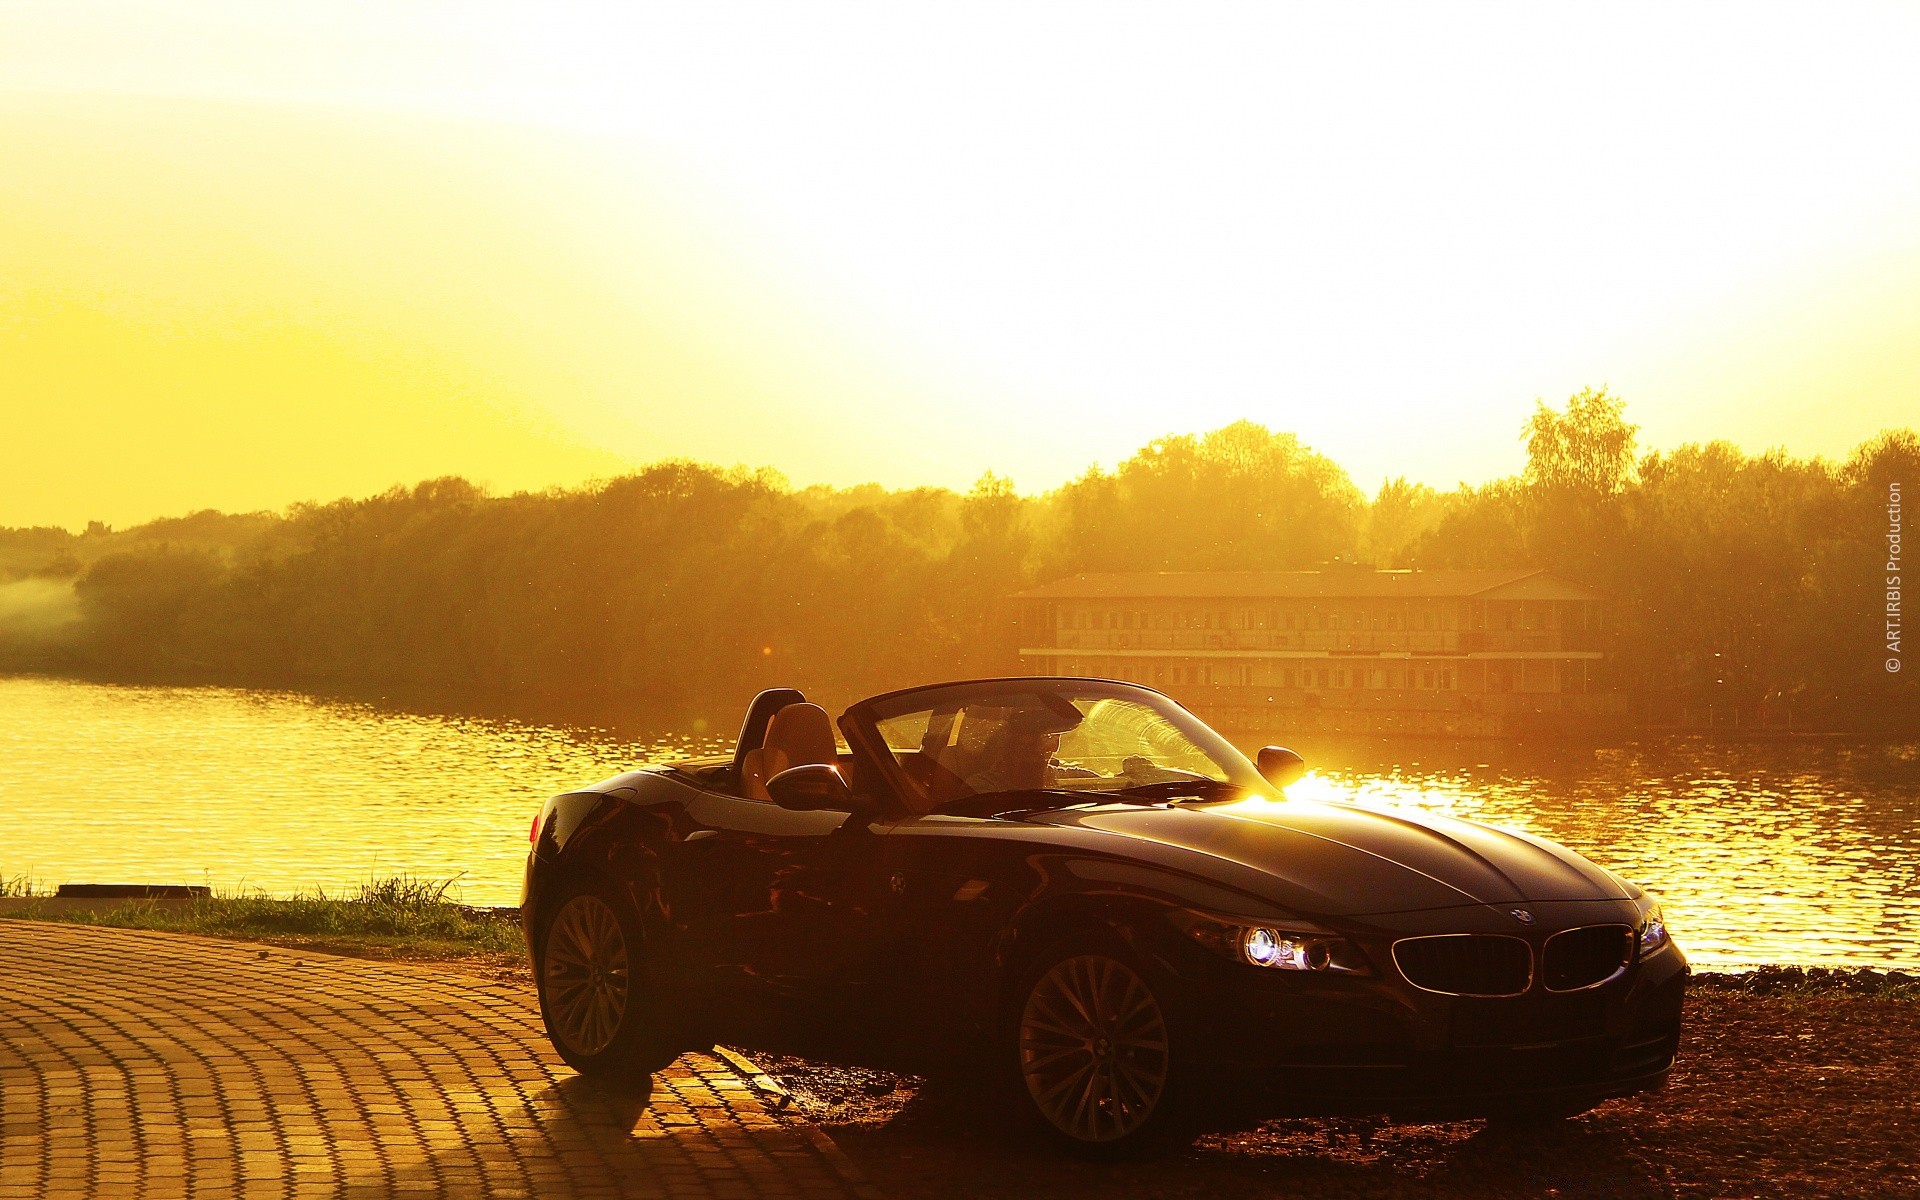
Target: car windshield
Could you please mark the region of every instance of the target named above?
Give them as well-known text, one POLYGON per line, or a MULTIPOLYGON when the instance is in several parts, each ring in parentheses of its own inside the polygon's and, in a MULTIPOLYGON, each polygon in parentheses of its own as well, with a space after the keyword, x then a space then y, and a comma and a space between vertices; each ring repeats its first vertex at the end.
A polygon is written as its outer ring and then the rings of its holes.
POLYGON ((1225 740, 1166 697, 1145 689, 1101 681, 1033 679, 950 685, 895 694, 861 707, 907 779, 909 806, 922 813, 953 807, 973 798, 1037 791, 1149 796, 1268 789, 1253 766, 1225 740))

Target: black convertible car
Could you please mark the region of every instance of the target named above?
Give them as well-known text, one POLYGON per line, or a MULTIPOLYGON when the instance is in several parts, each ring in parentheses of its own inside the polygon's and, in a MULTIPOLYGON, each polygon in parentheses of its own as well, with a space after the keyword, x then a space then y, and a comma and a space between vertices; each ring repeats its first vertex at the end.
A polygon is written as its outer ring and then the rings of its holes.
POLYGON ((768 690, 752 701, 733 756, 626 773, 546 802, 534 828, 522 911, 546 1026, 562 1057, 585 1074, 646 1072, 717 1041, 922 1072, 970 1070, 1000 1084, 1040 1127, 1077 1148, 1118 1148, 1175 1128, 1288 1114, 1381 1114, 1402 1119, 1559 1117, 1663 1083, 1676 1050, 1687 967, 1653 900, 1635 886, 1550 841, 1450 818, 1287 799, 1281 790, 1304 770, 1298 755, 1270 746, 1255 765, 1168 697, 1132 683, 1074 678, 1008 678, 913 688, 862 701, 834 722, 795 690, 768 690))

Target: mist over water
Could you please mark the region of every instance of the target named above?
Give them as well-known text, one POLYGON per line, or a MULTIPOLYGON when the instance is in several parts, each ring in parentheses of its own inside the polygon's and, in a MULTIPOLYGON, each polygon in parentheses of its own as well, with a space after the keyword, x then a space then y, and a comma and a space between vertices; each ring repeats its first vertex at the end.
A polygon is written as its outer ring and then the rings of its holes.
POLYGON ((71 583, 64 580, 27 578, 0 583, 0 637, 30 637, 45 638, 55 636, 80 620, 80 613, 71 583))
MULTIPOLYGON (((410 714, 294 694, 219 688, 123 687, 19 676, 0 679, 0 878, 28 874, 43 888, 66 882, 210 883, 220 889, 333 890, 392 873, 459 879, 460 898, 482 905, 517 903, 528 825, 544 797, 640 765, 730 749, 732 733, 639 737, 480 718, 410 714)), ((1702 968, 1782 961, 1812 965, 1920 966, 1920 746, 1742 743, 1666 740, 1610 748, 1438 742, 1303 746, 1315 770, 1292 794, 1375 806, 1425 809, 1527 830, 1565 843, 1659 894, 1682 945, 1702 968)))

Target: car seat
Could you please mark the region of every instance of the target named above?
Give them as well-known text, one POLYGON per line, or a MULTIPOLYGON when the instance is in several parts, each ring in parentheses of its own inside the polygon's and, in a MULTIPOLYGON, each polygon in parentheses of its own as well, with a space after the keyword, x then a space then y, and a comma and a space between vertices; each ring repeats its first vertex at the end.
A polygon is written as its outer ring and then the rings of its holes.
POLYGON ((831 718, 822 707, 801 701, 781 708, 771 718, 763 745, 745 754, 741 775, 741 793, 748 798, 763 800, 771 799, 765 787, 768 780, 790 767, 814 764, 837 765, 837 750, 831 718))

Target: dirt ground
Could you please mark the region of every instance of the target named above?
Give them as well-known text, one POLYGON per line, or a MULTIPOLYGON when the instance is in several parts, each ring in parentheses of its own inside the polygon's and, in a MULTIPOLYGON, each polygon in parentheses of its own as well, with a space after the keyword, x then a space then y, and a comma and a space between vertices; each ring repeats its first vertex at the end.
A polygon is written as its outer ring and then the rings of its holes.
MULTIPOLYGON (((817 1122, 890 1200, 1232 1200, 1242 1198, 1425 1200, 1635 1200, 1646 1197, 1716 1200, 1852 1197, 1920 1200, 1920 980, 1908 975, 1768 968, 1739 975, 1697 975, 1688 995, 1681 1051, 1666 1089, 1608 1103, 1557 1128, 1523 1133, 1495 1132, 1478 1121, 1401 1127, 1353 1119, 1275 1121, 1242 1133, 1208 1135, 1169 1152, 1115 1164, 1090 1163, 1063 1154, 1004 1117, 977 1113, 978 1094, 942 1093, 916 1078, 748 1051, 791 1095, 790 1113, 817 1122)), ((452 971, 526 980, 525 965, 476 958, 438 963, 452 971)))
POLYGON ((1246 1133, 1211 1135, 1159 1156, 1110 1165, 1072 1159, 1010 1125, 966 1110, 979 1099, 925 1087, 916 1079, 768 1056, 754 1057, 795 1096, 791 1110, 819 1122, 863 1171, 895 1200, 1054 1197, 1064 1200, 1214 1200, 1226 1197, 1640 1198, 1920 1197, 1920 988, 1774 970, 1757 976, 1706 977, 1690 992, 1681 1057, 1664 1091, 1611 1102, 1560 1127, 1522 1133, 1495 1132, 1476 1122, 1394 1127, 1365 1121, 1278 1120, 1246 1133))

